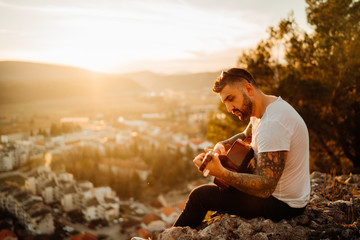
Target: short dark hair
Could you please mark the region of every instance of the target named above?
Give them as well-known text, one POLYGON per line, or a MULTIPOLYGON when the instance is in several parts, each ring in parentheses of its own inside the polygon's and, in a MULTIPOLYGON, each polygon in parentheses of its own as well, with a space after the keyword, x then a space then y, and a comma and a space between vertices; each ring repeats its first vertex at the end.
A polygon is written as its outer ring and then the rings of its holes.
POLYGON ((213 92, 218 93, 220 93, 226 85, 235 83, 236 82, 246 81, 256 87, 257 87, 256 81, 250 73, 244 69, 238 68, 232 68, 230 69, 222 72, 220 76, 218 77, 214 83, 213 88, 213 92))

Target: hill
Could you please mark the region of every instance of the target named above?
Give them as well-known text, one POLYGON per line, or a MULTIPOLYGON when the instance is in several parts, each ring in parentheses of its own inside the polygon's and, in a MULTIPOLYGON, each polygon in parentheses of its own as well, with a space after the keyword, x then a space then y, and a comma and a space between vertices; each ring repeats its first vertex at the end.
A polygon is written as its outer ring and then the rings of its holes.
POLYGON ((0 104, 15 103, 19 103, 42 100, 71 98, 78 97, 98 97, 129 92, 143 91, 142 87, 131 79, 112 74, 98 73, 79 68, 57 65, 23 62, 4 61, 0 63, 0 87, 1 91, 0 100, 0 104))
POLYGON ((100 73, 74 67, 58 65, 38 63, 10 61, 2 61, 0 64, 0 87, 1 91, 0 100, 0 104, 17 103, 22 103, 34 101, 82 97, 89 98, 111 96, 115 96, 123 94, 136 94, 145 91, 161 91, 169 89, 176 91, 191 92, 197 91, 210 93, 213 82, 220 72, 210 72, 186 74, 179 74, 167 75, 159 74, 148 71, 120 74, 112 74, 100 73))
POLYGON ((168 75, 158 74, 151 72, 147 71, 138 72, 125 74, 120 76, 132 79, 141 85, 149 90, 154 91, 160 91, 168 89, 179 91, 189 92, 198 91, 202 91, 211 92, 211 90, 214 80, 220 75, 220 71, 212 72, 193 73, 181 74, 174 74, 168 75))

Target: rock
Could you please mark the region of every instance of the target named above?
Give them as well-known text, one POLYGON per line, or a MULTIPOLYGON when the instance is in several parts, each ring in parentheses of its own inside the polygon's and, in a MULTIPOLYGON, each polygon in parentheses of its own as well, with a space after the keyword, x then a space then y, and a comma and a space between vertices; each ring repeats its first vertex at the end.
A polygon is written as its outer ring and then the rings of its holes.
POLYGON ((337 181, 341 183, 345 183, 345 181, 350 177, 346 175, 342 175, 340 176, 335 177, 335 181, 337 181))
POLYGON ((319 179, 324 176, 323 175, 321 172, 315 171, 311 173, 310 178, 311 180, 315 179, 319 179))
POLYGON ((297 224, 303 226, 307 226, 309 224, 310 220, 309 216, 304 214, 299 216, 298 216, 292 219, 294 223, 292 224, 293 226, 297 224))
MULTIPOLYGON (((201 236, 196 230, 189 228, 191 227, 173 227, 163 231, 159 236, 158 239, 161 240, 179 240, 198 239, 208 239, 201 236)), ((207 238, 209 239, 210 240, 210 238, 207 238)))
POLYGON ((252 238, 252 240, 268 240, 267 234, 263 232, 259 233, 256 233, 252 238))
POLYGON ((211 219, 204 223, 197 229, 175 227, 167 229, 159 235, 159 239, 163 240, 182 239, 208 240, 233 239, 267 240, 274 239, 280 240, 287 239, 360 239, 360 201, 358 191, 360 177, 357 175, 348 176, 344 175, 337 177, 314 171, 311 175, 311 182, 312 186, 311 199, 303 214, 292 219, 275 222, 263 218, 245 219, 237 216, 226 214, 215 214, 211 219))
POLYGON ((357 176, 351 175, 353 176, 351 176, 345 180, 345 183, 349 184, 358 183, 359 181, 359 177, 357 176))

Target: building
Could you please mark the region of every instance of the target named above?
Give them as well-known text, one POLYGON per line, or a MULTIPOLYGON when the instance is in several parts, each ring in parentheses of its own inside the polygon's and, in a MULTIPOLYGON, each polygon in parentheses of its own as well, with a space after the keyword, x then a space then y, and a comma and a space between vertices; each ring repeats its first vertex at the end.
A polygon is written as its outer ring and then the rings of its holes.
POLYGON ((5 135, 1 135, 1 139, 0 137, 2 143, 9 143, 24 139, 24 138, 29 136, 29 133, 22 132, 24 133, 14 133, 5 135))
POLYGON ((102 216, 103 209, 100 204, 96 197, 92 197, 94 198, 88 199, 85 201, 85 205, 82 209, 81 211, 86 221, 90 222, 90 221, 94 220, 101 219, 101 214, 102 216))
POLYGON ((194 138, 189 140, 189 146, 191 147, 193 151, 197 152, 198 151, 203 151, 205 147, 206 148, 212 148, 214 144, 204 139, 196 139, 194 138))
POLYGON ((63 211, 67 212, 77 210, 83 214, 84 218, 88 221, 102 219, 107 221, 111 221, 119 217, 120 201, 115 192, 109 187, 104 187, 94 188, 92 183, 88 181, 84 181, 76 182, 71 174, 65 172, 57 173, 52 172, 50 168, 45 166, 37 169, 36 174, 26 180, 25 185, 26 189, 27 189, 34 194, 41 196, 45 203, 49 204, 52 203, 60 203, 63 211))
POLYGON ((9 212, 14 215, 23 226, 29 231, 36 235, 43 234, 53 234, 55 230, 53 217, 50 208, 44 204, 40 198, 32 195, 30 191, 20 188, 18 185, 10 183, 5 183, 0 185, 0 208, 9 212))
POLYGON ((14 168, 15 160, 15 156, 14 152, 10 151, 0 151, 0 171, 9 171, 13 169, 14 168))
POLYGON ((103 158, 101 162, 102 162, 99 166, 99 170, 104 172, 108 172, 110 168, 112 172, 112 173, 121 175, 125 176, 125 175, 129 176, 136 172, 139 176, 141 180, 146 181, 147 178, 149 174, 149 170, 150 168, 144 161, 139 158, 132 158, 134 159, 124 161, 124 160, 112 158, 103 158))
POLYGON ((54 179, 47 179, 45 183, 41 189, 40 195, 43 197, 44 201, 46 204, 50 204, 56 202, 56 191, 57 185, 54 179))
POLYGON ((157 231, 161 231, 165 229, 166 227, 166 223, 162 220, 160 216, 153 214, 146 214, 142 219, 141 227, 151 232, 157 231))
POLYGON ((22 165, 26 162, 29 156, 29 147, 21 144, 11 144, 9 145, 4 147, 0 149, 0 171, 9 171, 21 166, 22 165))
POLYGON ((80 206, 80 202, 79 200, 80 196, 77 191, 75 185, 69 185, 63 189, 61 198, 60 202, 63 209, 66 212, 72 211, 78 209, 80 206))

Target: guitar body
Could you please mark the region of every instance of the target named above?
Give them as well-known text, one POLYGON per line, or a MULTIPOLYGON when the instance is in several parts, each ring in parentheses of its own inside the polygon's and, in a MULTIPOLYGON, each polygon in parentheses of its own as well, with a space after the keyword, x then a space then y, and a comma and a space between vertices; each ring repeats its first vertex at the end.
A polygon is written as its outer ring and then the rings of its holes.
MULTIPOLYGON (((245 173, 252 173, 249 167, 251 159, 254 157, 254 152, 250 145, 243 141, 238 138, 232 145, 227 152, 226 155, 218 155, 222 165, 227 169, 231 171, 245 173)), ((230 186, 222 180, 216 177, 213 182, 223 189, 228 189, 230 186)), ((200 170, 203 170, 206 166, 207 162, 210 162, 209 158, 206 159, 208 160, 204 160, 200 170)))

